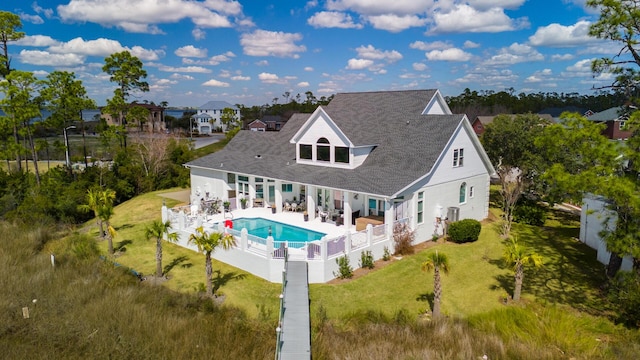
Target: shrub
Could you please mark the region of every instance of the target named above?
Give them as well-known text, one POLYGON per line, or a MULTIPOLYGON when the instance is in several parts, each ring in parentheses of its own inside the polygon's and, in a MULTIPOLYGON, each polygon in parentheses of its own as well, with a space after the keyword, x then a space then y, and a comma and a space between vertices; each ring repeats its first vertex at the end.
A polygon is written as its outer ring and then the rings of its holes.
POLYGON ((397 223, 394 227, 393 237, 394 243, 395 254, 406 255, 415 253, 413 248, 412 244, 415 238, 415 232, 409 229, 409 227, 405 224, 397 223))
POLYGON ((615 307, 617 311, 619 321, 630 327, 640 327, 640 276, 635 271, 627 272, 621 270, 611 282, 611 286, 608 293, 608 298, 615 307))
POLYGON ((333 272, 333 275, 338 278, 343 279, 351 278, 353 275, 353 269, 350 263, 349 257, 345 255, 341 257, 336 259, 336 263, 338 264, 339 268, 338 267, 338 272, 333 272))
POLYGON ((375 265, 374 264, 374 259, 371 251, 362 251, 364 252, 361 252, 360 264, 359 262, 360 267, 364 268, 373 269, 375 265))
POLYGON ((536 226, 542 226, 547 218, 546 209, 534 201, 533 200, 523 199, 516 206, 513 215, 513 220, 516 222, 536 226))
POLYGON ((451 241, 458 243, 472 242, 477 240, 479 236, 481 230, 481 226, 480 222, 474 219, 464 219, 459 221, 451 223, 448 229, 448 234, 451 241))
POLYGON ((389 261, 391 257, 390 251, 388 247, 386 246, 384 246, 382 260, 385 261, 389 261))

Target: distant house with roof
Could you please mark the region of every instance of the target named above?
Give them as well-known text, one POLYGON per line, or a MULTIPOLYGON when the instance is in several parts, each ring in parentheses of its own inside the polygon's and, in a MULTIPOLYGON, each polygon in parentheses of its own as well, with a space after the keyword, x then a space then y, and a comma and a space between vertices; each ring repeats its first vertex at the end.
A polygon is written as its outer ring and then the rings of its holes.
POLYGON ((624 130, 624 127, 628 119, 630 114, 627 108, 621 106, 619 107, 613 107, 600 112, 594 113, 587 117, 589 120, 600 123, 604 123, 606 127, 602 132, 603 135, 610 139, 617 140, 626 140, 632 135, 631 131, 624 130))
POLYGON ((126 126, 131 131, 163 132, 166 128, 164 108, 152 103, 151 104, 132 102, 129 106, 129 110, 135 107, 140 107, 149 111, 148 118, 143 121, 124 118, 124 119, 115 118, 105 112, 106 107, 101 108, 101 116, 107 123, 107 125, 114 126, 126 126))
POLYGON ((191 117, 193 121, 191 125, 193 129, 198 131, 199 134, 210 134, 217 131, 226 131, 226 127, 221 120, 224 108, 229 108, 233 110, 236 120, 240 121, 240 112, 237 106, 231 104, 225 101, 210 101, 197 108, 197 112, 191 117))
POLYGON ((383 223, 390 235, 399 220, 415 230, 416 242, 430 240, 434 234, 442 234, 446 218, 452 221, 465 218, 481 220, 488 216, 490 176, 495 172, 465 114, 452 114, 439 90, 413 90, 348 93, 338 93, 327 106, 320 106, 311 114, 294 114, 279 132, 240 131, 222 150, 184 164, 190 169, 192 195, 199 196, 198 190, 232 203, 240 209, 240 199, 248 199, 248 206, 272 207, 281 212, 285 203, 296 198, 304 202, 311 221, 323 211, 340 215, 347 230, 354 226, 357 218, 369 218, 383 223))
MULTIPOLYGON (((473 120, 472 125, 474 131, 478 136, 482 135, 485 131, 487 125, 491 124, 497 115, 491 115, 489 116, 478 116, 473 120)), ((550 124, 556 122, 554 118, 549 114, 536 114, 539 118, 550 124)), ((513 119, 517 114, 506 114, 513 119)))
POLYGON ((247 125, 247 129, 253 131, 262 131, 262 132, 266 131, 267 127, 267 126, 263 121, 259 120, 254 120, 247 125))

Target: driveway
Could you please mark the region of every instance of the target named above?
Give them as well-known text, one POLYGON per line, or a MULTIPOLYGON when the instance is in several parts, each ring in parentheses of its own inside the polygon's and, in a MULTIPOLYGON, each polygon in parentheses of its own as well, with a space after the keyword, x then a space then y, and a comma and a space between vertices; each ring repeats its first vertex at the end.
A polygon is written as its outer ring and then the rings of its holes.
POLYGON ((217 142, 223 139, 224 139, 225 135, 223 134, 212 134, 208 136, 196 137, 193 138, 194 146, 194 148, 197 149, 217 142))

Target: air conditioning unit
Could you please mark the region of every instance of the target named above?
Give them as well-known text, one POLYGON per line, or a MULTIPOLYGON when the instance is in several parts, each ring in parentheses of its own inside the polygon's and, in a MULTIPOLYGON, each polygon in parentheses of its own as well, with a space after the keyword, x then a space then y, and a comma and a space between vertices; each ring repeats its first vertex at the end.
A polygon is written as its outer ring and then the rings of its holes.
POLYGON ((459 220, 459 215, 460 211, 459 207, 448 207, 447 212, 447 217, 449 222, 454 222, 459 220))

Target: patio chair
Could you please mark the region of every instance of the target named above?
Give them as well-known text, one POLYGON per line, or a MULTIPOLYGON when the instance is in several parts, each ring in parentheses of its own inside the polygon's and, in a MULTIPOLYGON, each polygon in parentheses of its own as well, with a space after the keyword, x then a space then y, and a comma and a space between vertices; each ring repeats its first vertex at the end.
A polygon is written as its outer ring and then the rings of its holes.
POLYGON ((290 211, 292 210, 292 206, 289 202, 285 202, 284 206, 284 210, 286 211, 290 211))
POLYGON ((291 206, 291 211, 296 212, 297 210, 297 205, 296 203, 292 203, 291 206))
POLYGON ((318 216, 325 219, 328 217, 328 212, 324 211, 323 207, 322 206, 318 206, 317 210, 318 212, 318 216))

